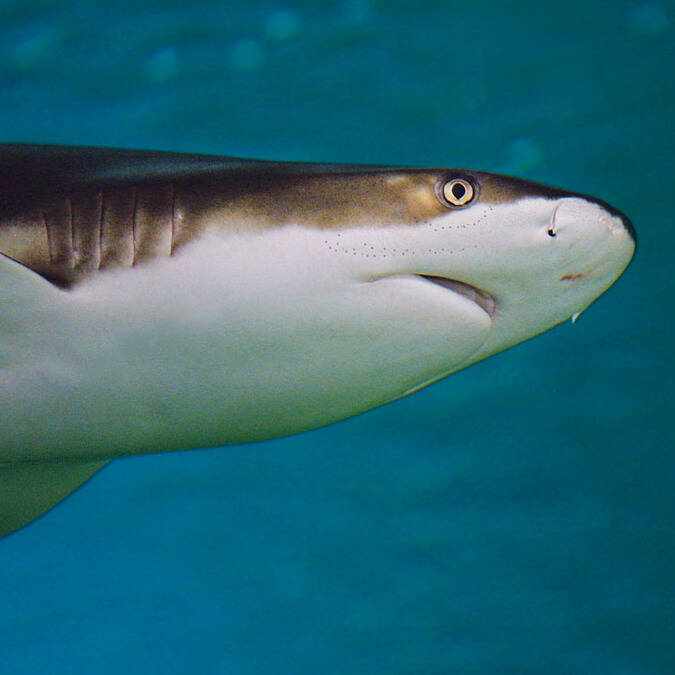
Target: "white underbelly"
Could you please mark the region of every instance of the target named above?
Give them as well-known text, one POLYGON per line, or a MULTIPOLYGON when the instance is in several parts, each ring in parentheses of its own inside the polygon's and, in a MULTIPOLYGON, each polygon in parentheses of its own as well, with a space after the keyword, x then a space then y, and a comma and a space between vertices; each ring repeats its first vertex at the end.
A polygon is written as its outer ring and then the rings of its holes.
POLYGON ((0 461, 61 456, 103 457, 255 441, 294 433, 342 419, 395 399, 415 387, 457 367, 481 346, 491 326, 478 308, 463 311, 472 320, 457 322, 447 303, 467 301, 419 279, 404 277, 367 281, 355 279, 315 260, 315 266, 279 255, 259 256, 257 265, 245 260, 231 244, 219 251, 212 243, 204 250, 118 275, 105 275, 69 295, 63 307, 47 310, 21 333, 3 333, 0 416, 0 461))

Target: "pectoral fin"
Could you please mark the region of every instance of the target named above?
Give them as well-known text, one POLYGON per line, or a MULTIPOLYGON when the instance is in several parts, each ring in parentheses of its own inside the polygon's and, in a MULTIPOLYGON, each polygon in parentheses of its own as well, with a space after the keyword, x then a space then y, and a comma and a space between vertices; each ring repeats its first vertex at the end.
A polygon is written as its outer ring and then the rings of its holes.
POLYGON ((106 460, 90 462, 66 462, 62 461, 20 462, 0 463, 0 537, 7 535, 34 520, 57 504, 83 484, 107 463, 106 460))
POLYGON ((24 329, 28 325, 34 325, 38 318, 48 313, 50 307, 58 305, 63 292, 54 285, 30 268, 5 255, 0 250, 0 341, 8 335, 12 335, 18 330, 24 329))

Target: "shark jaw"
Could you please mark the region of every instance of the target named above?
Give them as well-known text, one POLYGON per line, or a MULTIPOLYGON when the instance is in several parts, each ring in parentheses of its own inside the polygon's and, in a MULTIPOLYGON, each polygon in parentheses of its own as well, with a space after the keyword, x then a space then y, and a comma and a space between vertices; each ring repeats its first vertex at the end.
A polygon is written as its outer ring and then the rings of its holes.
POLYGON ((495 317, 498 308, 496 299, 491 295, 485 291, 470 284, 460 281, 444 277, 431 275, 420 275, 421 277, 468 299, 482 309, 491 319, 495 317))

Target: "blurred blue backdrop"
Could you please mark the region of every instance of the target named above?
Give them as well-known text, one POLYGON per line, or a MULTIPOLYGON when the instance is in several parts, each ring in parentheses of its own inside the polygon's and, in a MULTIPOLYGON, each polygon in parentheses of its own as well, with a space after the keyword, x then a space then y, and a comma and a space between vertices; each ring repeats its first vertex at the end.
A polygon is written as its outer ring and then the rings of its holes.
POLYGON ((0 5, 0 140, 153 148, 280 159, 465 167, 512 173, 599 196, 631 215, 641 242, 631 269, 581 319, 451 377, 405 400, 337 425, 293 438, 251 446, 119 460, 46 517, 0 543, 0 662, 5 673, 375 673, 662 674, 675 672, 675 501, 673 227, 675 76, 674 5, 664 1, 529 3, 368 0, 272 2, 3 0, 0 5))

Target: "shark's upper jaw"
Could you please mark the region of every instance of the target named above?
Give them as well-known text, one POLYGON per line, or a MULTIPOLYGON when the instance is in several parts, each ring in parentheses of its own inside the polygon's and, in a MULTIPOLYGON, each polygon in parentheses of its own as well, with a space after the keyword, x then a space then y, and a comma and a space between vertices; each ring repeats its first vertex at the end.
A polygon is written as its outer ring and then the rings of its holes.
POLYGON ((497 301, 492 295, 481 289, 468 283, 444 277, 432 275, 418 275, 421 277, 440 286, 465 297, 473 302, 481 308, 492 319, 496 316, 498 308, 497 301))

